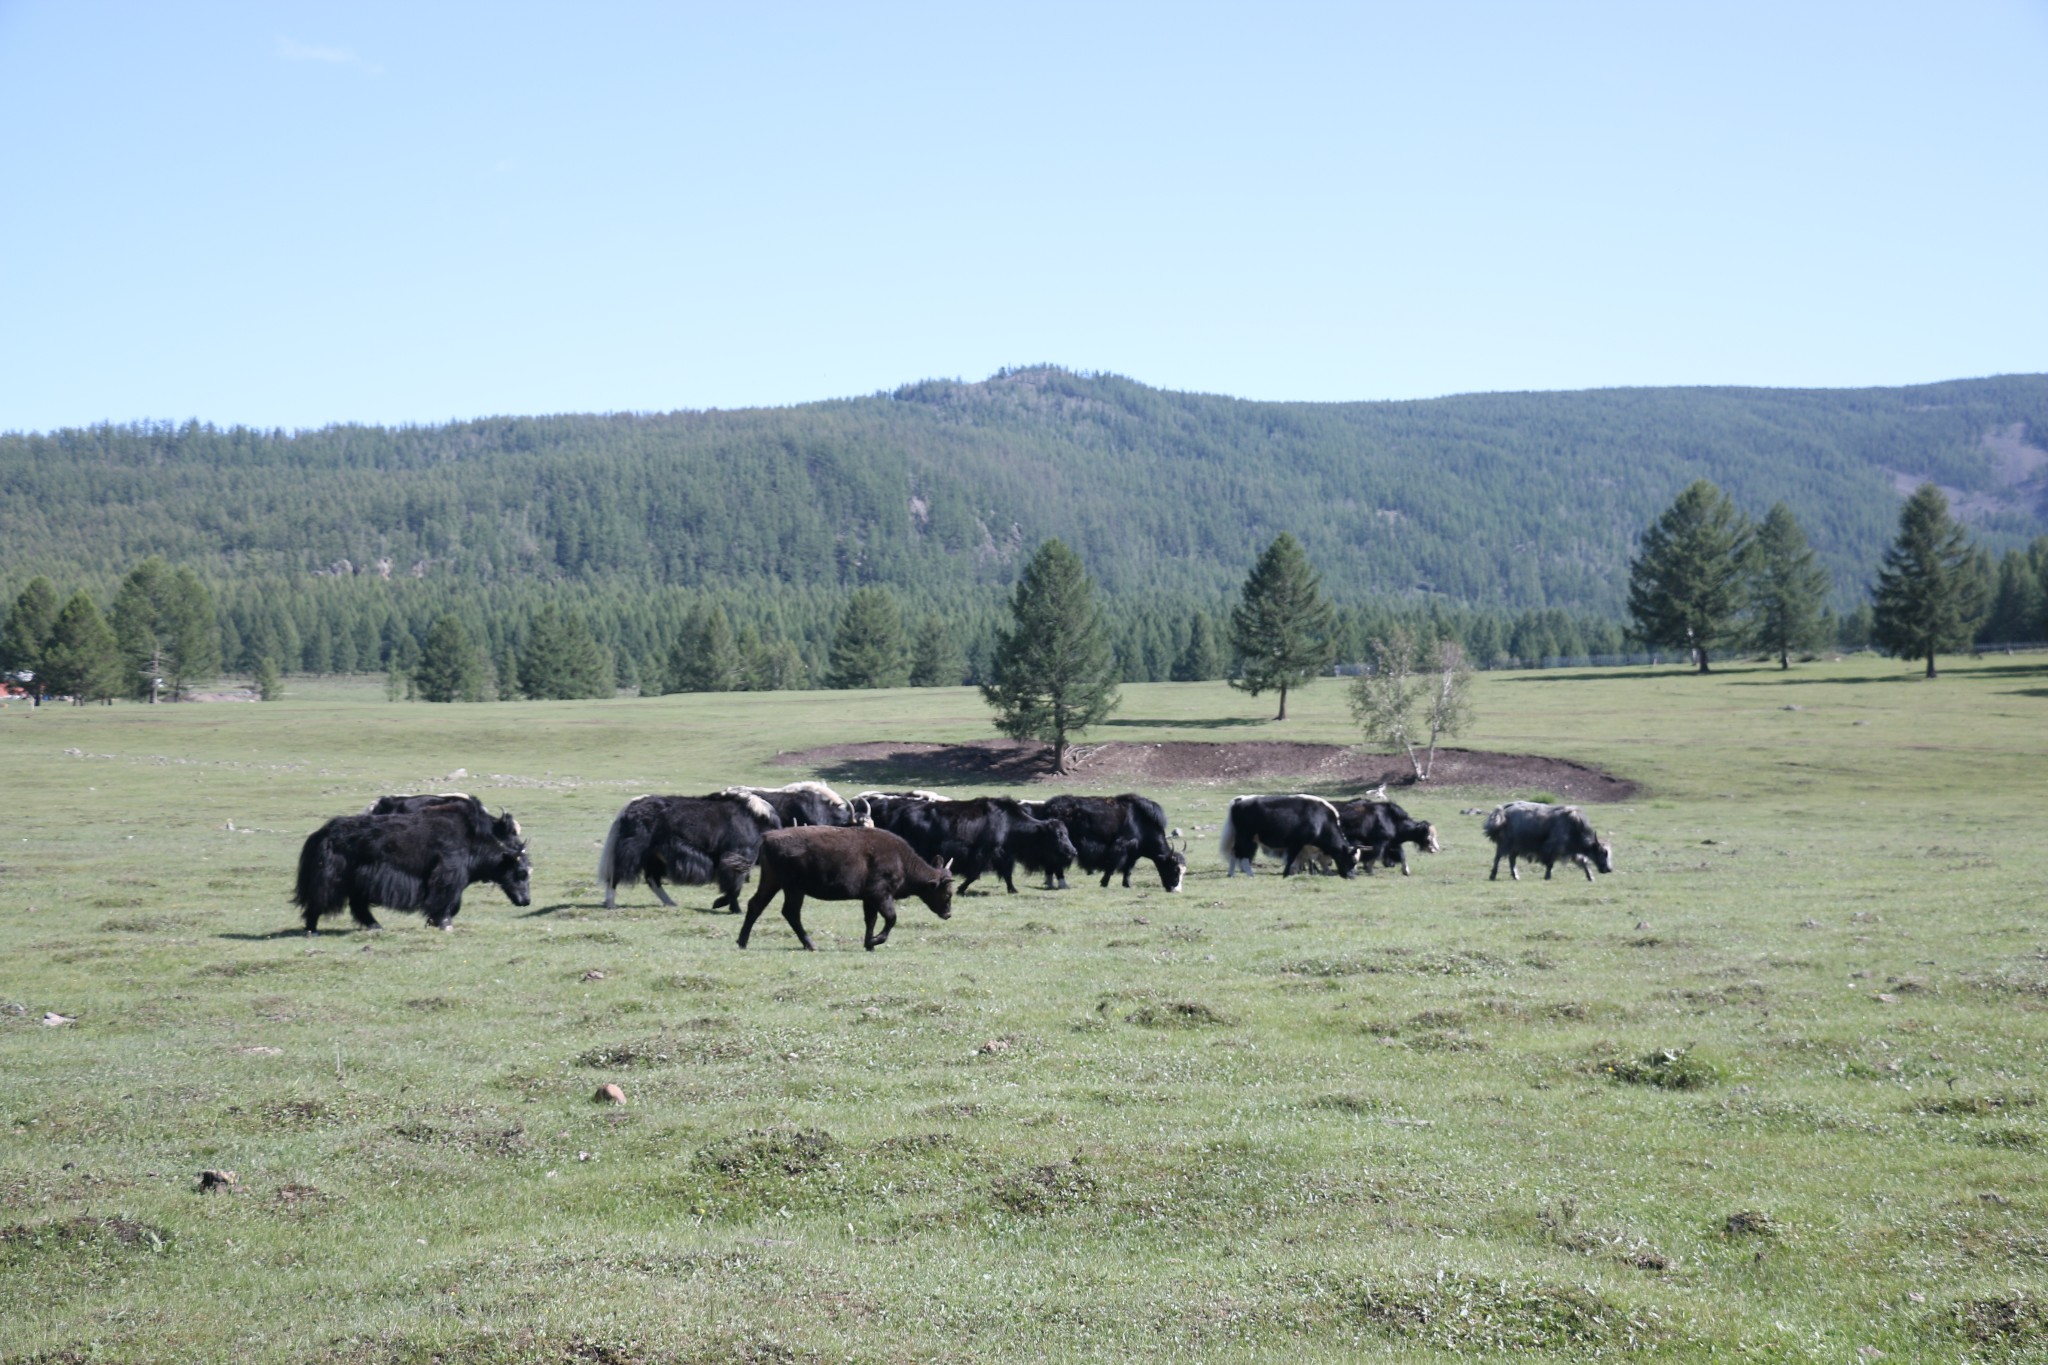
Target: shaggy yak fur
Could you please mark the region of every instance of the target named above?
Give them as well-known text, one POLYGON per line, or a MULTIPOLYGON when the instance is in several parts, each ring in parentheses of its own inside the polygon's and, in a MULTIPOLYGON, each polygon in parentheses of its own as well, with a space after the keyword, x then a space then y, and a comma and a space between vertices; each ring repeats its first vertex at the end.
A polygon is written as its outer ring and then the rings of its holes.
POLYGON ((1413 819, 1397 803, 1362 799, 1344 803, 1338 809, 1345 835, 1361 849, 1363 867, 1370 874, 1375 863, 1390 867, 1398 865, 1404 875, 1411 875, 1405 848, 1411 844, 1423 852, 1433 854, 1441 850, 1433 823, 1413 819))
POLYGON ((1345 836, 1337 809, 1328 800, 1310 795, 1241 795, 1230 804, 1219 843, 1230 876, 1241 870, 1249 875, 1255 871, 1252 861, 1261 847, 1285 855, 1282 876, 1293 874, 1305 849, 1315 848, 1327 855, 1346 879, 1355 876, 1361 853, 1345 836))
POLYGON ((318 920, 347 906, 357 925, 379 928, 370 906, 423 911, 430 926, 449 929, 468 886, 482 881, 497 884, 516 907, 530 904, 530 862, 516 822, 507 813, 494 819, 458 802, 439 802, 406 814, 341 816, 329 821, 307 839, 300 854, 294 897, 309 935, 317 932, 318 920))
POLYGON ((1545 880, 1549 880, 1556 862, 1568 861, 1582 869, 1590 883, 1595 869, 1604 874, 1613 871, 1612 846, 1601 841, 1579 807, 1519 801, 1499 805, 1485 820, 1482 831, 1497 847, 1490 879, 1496 879, 1502 857, 1507 858, 1512 879, 1519 880, 1516 858, 1540 859, 1545 867, 1545 880))
POLYGON ((952 874, 946 861, 930 866, 900 836, 868 827, 809 827, 768 832, 761 840, 759 883, 748 903, 737 945, 746 949, 754 924, 776 893, 783 893, 782 913, 806 951, 815 948, 801 921, 801 908, 807 896, 823 900, 861 900, 865 916, 864 947, 871 952, 887 940, 896 923, 896 899, 906 895, 918 896, 941 920, 951 918, 952 874))
POLYGON ((643 878, 664 906, 676 905, 663 886, 665 881, 697 886, 715 881, 720 891, 711 908, 731 907, 737 913, 741 890, 758 853, 763 832, 781 828, 781 820, 763 799, 746 793, 719 793, 704 797, 648 795, 637 798, 622 809, 609 830, 599 859, 598 880, 605 890, 605 908, 614 908, 618 885, 643 878))
POLYGON ((904 801, 874 815, 878 825, 902 837, 924 860, 944 859, 962 876, 959 889, 963 891, 984 872, 993 871, 1002 878, 1009 892, 1015 893, 1014 871, 1020 862, 1029 869, 1069 865, 1077 859, 1076 850, 1063 824, 1034 816, 1017 800, 1000 797, 983 797, 960 801, 904 801))
MULTIPOLYGON (((1121 875, 1123 886, 1130 887, 1132 870, 1140 859, 1151 859, 1166 891, 1180 892, 1187 860, 1170 842, 1165 815, 1159 804, 1134 792, 1110 797, 1064 795, 1024 803, 1031 814, 1063 824, 1076 851, 1078 864, 1088 873, 1101 873, 1101 885, 1107 888, 1113 875, 1121 875)), ((1035 868, 1045 874, 1045 887, 1066 889, 1066 863, 1035 868)))

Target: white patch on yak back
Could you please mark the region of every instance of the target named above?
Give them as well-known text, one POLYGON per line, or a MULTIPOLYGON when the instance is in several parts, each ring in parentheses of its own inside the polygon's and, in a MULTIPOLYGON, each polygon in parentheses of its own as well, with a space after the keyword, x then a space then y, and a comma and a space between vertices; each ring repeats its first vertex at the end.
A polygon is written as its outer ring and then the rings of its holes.
POLYGON ((811 792, 823 797, 837 808, 850 812, 852 807, 848 801, 822 782, 814 780, 805 780, 788 784, 776 790, 784 792, 811 792))
POLYGON ((771 805, 755 793, 761 789, 733 786, 725 789, 721 794, 738 797, 745 802, 750 813, 758 820, 779 822, 780 817, 776 813, 771 805))
POLYGON ((1295 793, 1295 798, 1316 802, 1320 804, 1329 811, 1333 818, 1340 818, 1337 809, 1333 803, 1324 798, 1304 793, 1295 793))

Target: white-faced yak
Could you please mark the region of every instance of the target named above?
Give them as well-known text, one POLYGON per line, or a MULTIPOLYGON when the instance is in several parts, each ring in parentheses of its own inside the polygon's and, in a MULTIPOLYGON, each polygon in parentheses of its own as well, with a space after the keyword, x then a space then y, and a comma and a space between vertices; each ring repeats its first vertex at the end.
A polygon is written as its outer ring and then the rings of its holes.
POLYGON ((530 904, 530 862, 516 822, 506 813, 494 819, 463 802, 442 801, 402 814, 341 816, 331 820, 307 838, 300 855, 294 897, 309 935, 317 932, 318 920, 347 906, 355 922, 365 928, 380 928, 370 909, 372 905, 424 913, 430 926, 449 930, 468 886, 480 882, 496 883, 516 907, 530 904))
POLYGON ((784 895, 782 913, 805 950, 816 950, 802 923, 801 910, 806 897, 824 900, 861 900, 865 915, 864 946, 869 952, 885 943, 896 924, 896 900, 909 894, 918 897, 941 919, 950 919, 953 881, 949 863, 928 864, 900 837, 883 830, 859 827, 808 827, 773 831, 762 837, 759 855, 759 881, 738 934, 738 947, 745 949, 758 917, 778 891, 784 895))
POLYGON ((1520 801, 1502 804, 1487 816, 1482 829, 1497 849, 1489 879, 1496 879, 1502 857, 1507 858, 1512 879, 1519 880, 1516 858, 1540 859, 1545 867, 1545 879, 1549 881, 1555 863, 1566 860, 1581 868, 1590 883, 1595 869, 1604 874, 1613 871, 1612 846, 1600 840, 1589 821, 1577 807, 1520 801))

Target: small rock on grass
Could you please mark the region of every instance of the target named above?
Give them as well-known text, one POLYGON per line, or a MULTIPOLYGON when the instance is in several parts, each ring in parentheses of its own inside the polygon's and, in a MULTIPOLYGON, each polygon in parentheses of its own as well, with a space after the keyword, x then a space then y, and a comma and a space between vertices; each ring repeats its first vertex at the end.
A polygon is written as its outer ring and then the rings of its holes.
POLYGON ((617 1083, 607 1083, 599 1088, 592 1097, 594 1102, 621 1105, 626 1104, 626 1097, 622 1088, 617 1083))

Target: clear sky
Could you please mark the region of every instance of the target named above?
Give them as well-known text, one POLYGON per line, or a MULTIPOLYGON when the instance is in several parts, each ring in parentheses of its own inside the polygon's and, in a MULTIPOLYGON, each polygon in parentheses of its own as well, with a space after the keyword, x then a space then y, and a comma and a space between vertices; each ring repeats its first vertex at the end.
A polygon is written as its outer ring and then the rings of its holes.
POLYGON ((1199 4, 114 4, 0 0, 0 430, 185 416, 261 426, 794 403, 1045 361, 1176 387, 1260 398, 1336 400, 1638 384, 1877 385, 2048 368, 2048 2, 2019 3, 1199 4))

